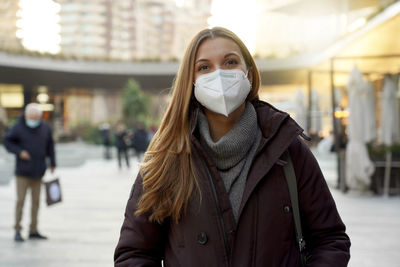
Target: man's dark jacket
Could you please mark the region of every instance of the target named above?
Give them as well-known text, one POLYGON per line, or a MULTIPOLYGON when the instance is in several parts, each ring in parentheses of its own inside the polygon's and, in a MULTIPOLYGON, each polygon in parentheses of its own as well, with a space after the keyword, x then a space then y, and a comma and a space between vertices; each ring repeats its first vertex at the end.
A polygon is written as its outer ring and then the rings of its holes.
POLYGON ((20 116, 16 124, 5 134, 4 141, 4 145, 8 151, 16 155, 16 163, 15 174, 18 176, 23 176, 35 179, 40 179, 44 174, 46 170, 46 157, 50 157, 50 167, 56 167, 54 143, 51 130, 47 123, 41 122, 39 126, 35 128, 30 128, 26 125, 24 116, 20 116), (22 160, 19 156, 22 150, 26 150, 29 154, 31 158, 30 160, 22 160))
POLYGON ((148 146, 148 135, 146 131, 147 130, 141 129, 137 129, 134 134, 132 144, 133 142, 133 147, 137 152, 141 153, 146 151, 148 146))
POLYGON ((126 131, 120 131, 122 132, 117 132, 115 135, 115 146, 116 146, 118 150, 124 150, 128 149, 127 140, 128 142, 128 135, 126 131))
POLYGON ((122 226, 120 239, 115 252, 115 266, 160 267, 162 259, 167 267, 300 267, 300 259, 298 246, 296 241, 290 196, 283 169, 286 163, 282 155, 287 149, 292 159, 297 181, 299 196, 299 205, 304 235, 310 257, 307 263, 308 267, 346 267, 349 260, 350 241, 324 178, 316 160, 308 148, 299 137, 303 130, 285 113, 278 111, 268 104, 260 101, 253 101, 257 113, 258 124, 262 132, 262 139, 259 145, 246 182, 237 222, 235 221, 227 192, 214 163, 201 146, 198 137, 198 131, 194 126, 191 134, 192 154, 196 175, 201 192, 201 202, 195 193, 178 224, 168 219, 162 225, 148 221, 148 215, 138 216, 133 215, 143 191, 142 178, 139 174, 135 183, 132 195, 127 203, 124 222, 122 226))

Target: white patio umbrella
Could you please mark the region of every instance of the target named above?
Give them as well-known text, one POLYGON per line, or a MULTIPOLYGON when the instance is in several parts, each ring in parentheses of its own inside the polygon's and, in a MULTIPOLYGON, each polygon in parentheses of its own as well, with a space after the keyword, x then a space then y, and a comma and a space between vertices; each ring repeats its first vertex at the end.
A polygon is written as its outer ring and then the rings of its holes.
POLYGON ((295 111, 295 119, 298 124, 306 131, 307 131, 307 118, 306 109, 304 101, 304 94, 303 94, 301 89, 298 89, 295 95, 294 107, 295 111))
POLYGON ((399 116, 399 108, 397 102, 396 93, 397 89, 395 83, 391 78, 387 76, 384 81, 384 85, 383 90, 381 106, 382 107, 381 116, 380 139, 382 143, 388 146, 392 145, 394 141, 395 142, 399 141, 400 137, 399 116))
POLYGON ((364 104, 360 96, 365 93, 366 85, 361 73, 357 68, 354 68, 350 74, 350 77, 347 85, 348 93, 348 105, 349 109, 348 128, 348 137, 349 141, 346 148, 346 184, 351 189, 359 189, 364 190, 370 186, 370 177, 374 171, 374 166, 369 157, 367 149, 364 142, 365 138, 364 131, 365 127, 364 104))
MULTIPOLYGON (((381 114, 381 123, 380 132, 381 136, 380 138, 381 142, 387 146, 391 146, 395 142, 399 141, 400 137, 399 116, 399 110, 397 102, 396 93, 397 88, 393 80, 388 76, 386 76, 384 82, 382 101, 381 105, 382 109, 381 114)), ((387 151, 386 156, 385 172, 384 181, 384 196, 389 196, 390 179, 392 155, 390 151, 387 151)))
POLYGON ((400 74, 397 74, 398 85, 397 96, 396 94, 397 98, 400 98, 400 74))
POLYGON ((376 119, 375 94, 375 89, 372 84, 371 82, 366 82, 365 93, 361 96, 363 96, 364 105, 365 109, 364 116, 365 117, 364 134, 365 134, 364 139, 365 142, 368 143, 377 139, 377 130, 376 119))

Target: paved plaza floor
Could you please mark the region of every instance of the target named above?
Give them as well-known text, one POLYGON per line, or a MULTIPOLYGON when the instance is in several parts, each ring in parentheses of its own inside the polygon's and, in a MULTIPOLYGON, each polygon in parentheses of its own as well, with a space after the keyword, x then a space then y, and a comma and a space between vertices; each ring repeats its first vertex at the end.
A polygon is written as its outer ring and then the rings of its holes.
MULTIPOLYGON (((14 243, 13 238, 13 232, 15 197, 15 181, 3 182, 0 187, 0 267, 19 266, 40 267, 113 266, 113 252, 119 237, 119 233, 123 218, 125 205, 133 182, 138 170, 138 163, 133 157, 131 170, 123 169, 119 171, 115 158, 108 161, 101 159, 101 148, 86 148, 92 152, 73 152, 77 145, 60 148, 60 154, 59 159, 72 161, 59 167, 56 173, 61 179, 63 202, 50 207, 46 206, 43 193, 41 204, 39 223, 40 231, 50 238, 46 241, 32 241, 28 240, 22 243, 14 243)), ((350 267, 400 267, 400 197, 386 198, 353 192, 343 194, 333 188, 336 180, 334 155, 316 155, 329 185, 332 185, 332 191, 342 218, 347 226, 348 232, 352 242, 350 267)), ((23 223, 24 229, 22 233, 26 237, 29 224, 29 201, 27 201, 24 211, 23 223)), ((10 164, 9 158, 0 154, 0 158, 5 159, 10 164)))

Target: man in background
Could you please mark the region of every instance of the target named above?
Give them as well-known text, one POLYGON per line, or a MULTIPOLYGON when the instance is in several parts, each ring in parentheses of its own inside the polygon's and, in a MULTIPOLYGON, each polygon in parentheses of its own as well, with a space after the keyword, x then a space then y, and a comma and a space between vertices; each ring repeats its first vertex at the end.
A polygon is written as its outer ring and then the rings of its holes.
POLYGON ((116 125, 115 140, 115 145, 117 149, 117 156, 119 169, 123 168, 122 167, 122 157, 126 158, 125 159, 126 164, 127 168, 130 168, 130 164, 129 157, 128 148, 130 145, 131 140, 130 139, 128 133, 127 133, 125 124, 121 122, 120 122, 116 125))
POLYGON ((51 130, 47 123, 42 121, 42 111, 39 105, 35 103, 29 103, 25 109, 24 116, 21 115, 17 122, 5 135, 4 140, 4 144, 7 150, 16 155, 16 167, 15 171, 16 177, 17 201, 16 206, 15 229, 15 235, 14 240, 18 242, 24 241, 21 232, 21 222, 26 193, 30 188, 32 197, 31 210, 31 222, 29 232, 29 239, 48 239, 39 233, 38 228, 38 215, 42 178, 47 168, 46 161, 46 157, 50 157, 50 169, 53 173, 56 165, 54 143, 51 130))
POLYGON ((108 160, 109 159, 111 159, 111 154, 110 150, 111 144, 111 136, 110 127, 109 123, 106 122, 100 125, 100 133, 102 140, 103 145, 105 150, 104 151, 104 158, 108 160))
POLYGON ((146 151, 149 143, 148 140, 148 134, 145 128, 145 127, 144 123, 140 122, 139 121, 136 131, 134 132, 132 144, 134 150, 137 157, 139 161, 142 161, 144 154, 146 151))

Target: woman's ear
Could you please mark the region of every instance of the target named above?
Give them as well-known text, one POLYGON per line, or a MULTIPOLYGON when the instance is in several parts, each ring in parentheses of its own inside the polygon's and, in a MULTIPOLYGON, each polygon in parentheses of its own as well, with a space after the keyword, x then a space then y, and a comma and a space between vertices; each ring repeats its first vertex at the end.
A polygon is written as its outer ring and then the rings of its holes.
POLYGON ((247 77, 251 85, 252 85, 253 79, 253 71, 252 73, 251 68, 249 68, 248 71, 247 77))

